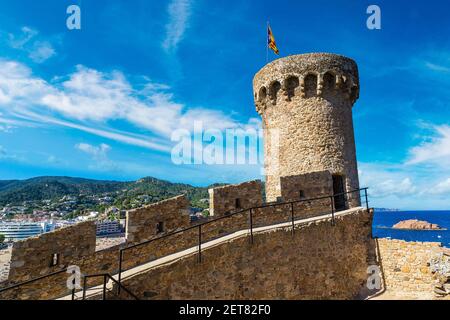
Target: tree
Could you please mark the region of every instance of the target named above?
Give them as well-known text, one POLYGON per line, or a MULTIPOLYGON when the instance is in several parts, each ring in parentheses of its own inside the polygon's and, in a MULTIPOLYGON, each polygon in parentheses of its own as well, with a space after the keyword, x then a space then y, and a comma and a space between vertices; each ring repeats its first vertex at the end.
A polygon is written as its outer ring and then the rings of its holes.
POLYGON ((2 244, 4 242, 5 238, 6 237, 2 234, 0 234, 0 244, 2 244))

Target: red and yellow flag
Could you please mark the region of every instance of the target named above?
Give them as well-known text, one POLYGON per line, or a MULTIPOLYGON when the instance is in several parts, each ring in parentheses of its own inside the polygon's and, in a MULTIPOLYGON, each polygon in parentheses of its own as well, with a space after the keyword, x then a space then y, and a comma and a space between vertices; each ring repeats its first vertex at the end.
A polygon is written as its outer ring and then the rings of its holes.
POLYGON ((272 31, 270 27, 270 25, 268 25, 268 47, 274 51, 274 53, 278 55, 279 53, 279 51, 276 45, 275 39, 273 35, 272 31))

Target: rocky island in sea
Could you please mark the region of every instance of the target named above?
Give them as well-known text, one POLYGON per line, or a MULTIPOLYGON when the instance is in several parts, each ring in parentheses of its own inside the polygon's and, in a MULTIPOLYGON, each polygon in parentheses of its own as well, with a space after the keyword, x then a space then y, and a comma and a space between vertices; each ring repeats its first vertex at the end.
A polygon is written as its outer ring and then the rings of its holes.
POLYGON ((392 228, 395 229, 417 230, 445 230, 438 225, 426 221, 422 221, 415 219, 409 219, 411 220, 407 220, 401 221, 395 224, 392 228))

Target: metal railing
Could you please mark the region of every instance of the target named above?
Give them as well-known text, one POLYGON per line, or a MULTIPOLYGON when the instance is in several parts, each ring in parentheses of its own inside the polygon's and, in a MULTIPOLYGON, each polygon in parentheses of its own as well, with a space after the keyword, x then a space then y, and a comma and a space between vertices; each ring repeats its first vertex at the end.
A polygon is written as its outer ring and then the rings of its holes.
MULTIPOLYGON (((335 213, 338 211, 335 207, 335 199, 338 197, 343 197, 344 202, 349 202, 347 195, 355 193, 359 193, 358 197, 349 200, 361 200, 361 191, 363 191, 367 210, 369 210, 368 196, 367 192, 368 188, 359 189, 327 196, 284 202, 271 203, 244 209, 207 221, 186 228, 171 232, 159 237, 148 240, 120 249, 119 258, 119 264, 118 283, 121 283, 122 279, 124 256, 124 252, 136 248, 177 235, 181 233, 196 229, 198 230, 198 245, 197 260, 200 264, 202 261, 202 226, 203 226, 247 212, 249 213, 249 217, 250 243, 253 244, 253 230, 254 226, 253 219, 253 214, 255 210, 271 207, 290 205, 292 230, 292 234, 294 234, 295 226, 294 204, 299 203, 330 199, 331 209, 331 217, 332 225, 335 225, 335 213)), ((346 207, 340 211, 348 209, 347 205, 346 207)), ((120 292, 120 286, 119 288, 119 294, 120 292)))
MULTIPOLYGON (((250 243, 253 243, 253 237, 254 219, 253 215, 255 210, 271 207, 290 205, 290 218, 292 226, 292 234, 294 234, 295 226, 295 219, 294 204, 298 203, 318 201, 319 200, 330 199, 331 219, 332 225, 335 225, 335 215, 337 211, 335 207, 335 201, 336 197, 343 197, 345 202, 349 203, 348 194, 359 193, 359 197, 350 199, 351 200, 361 200, 361 196, 360 192, 364 191, 364 198, 367 210, 369 210, 368 196, 367 192, 368 187, 332 195, 286 202, 269 203, 259 206, 244 209, 192 226, 166 234, 162 236, 145 241, 119 250, 119 263, 118 280, 114 279, 110 274, 97 274, 84 276, 83 299, 86 293, 87 278, 98 277, 104 277, 104 289, 103 297, 106 298, 106 280, 110 279, 117 284, 117 294, 119 295, 122 289, 132 296, 133 298, 138 299, 137 297, 122 285, 121 281, 123 269, 124 253, 125 251, 173 236, 187 231, 197 229, 198 231, 198 248, 197 259, 200 264, 202 261, 202 226, 203 226, 247 212, 249 213, 249 225, 250 243)), ((0 293, 10 290, 50 277, 67 272, 67 268, 42 276, 16 284, 0 289, 0 293)), ((73 301, 75 298, 76 289, 72 289, 71 294, 73 301)), ((349 208, 344 208, 344 210, 349 208)))
MULTIPOLYGON (((18 288, 34 282, 35 282, 48 278, 64 273, 66 273, 68 269, 64 267, 64 269, 45 275, 41 276, 28 280, 0 289, 0 293, 18 288)), ((71 289, 72 295, 72 300, 74 299, 75 293, 75 289, 71 289)))
POLYGON ((82 300, 86 300, 86 293, 88 288, 87 285, 87 280, 90 278, 94 278, 103 277, 102 298, 102 300, 107 300, 107 285, 108 279, 113 281, 117 286, 117 295, 120 295, 121 291, 120 289, 121 289, 131 296, 134 300, 140 300, 138 297, 120 283, 112 276, 108 273, 103 273, 99 274, 95 274, 89 275, 84 276, 82 300))
MULTIPOLYGON (((103 288, 102 295, 104 301, 106 298, 106 286, 108 279, 116 283, 117 287, 122 289, 134 299, 139 300, 140 299, 129 290, 121 284, 108 273, 104 273, 100 274, 92 274, 83 276, 83 285, 82 289, 83 295, 83 301, 86 297, 87 284, 87 280, 90 278, 103 277, 103 288)), ((67 272, 69 268, 64 268, 64 269, 45 275, 35 278, 16 284, 0 289, 0 293, 15 289, 26 285, 32 283, 48 278, 67 272)), ((75 278, 74 280, 74 286, 71 290, 71 300, 75 300, 76 296, 76 292, 77 290, 75 286, 75 278)), ((120 294, 120 290, 118 289, 117 293, 120 294)))

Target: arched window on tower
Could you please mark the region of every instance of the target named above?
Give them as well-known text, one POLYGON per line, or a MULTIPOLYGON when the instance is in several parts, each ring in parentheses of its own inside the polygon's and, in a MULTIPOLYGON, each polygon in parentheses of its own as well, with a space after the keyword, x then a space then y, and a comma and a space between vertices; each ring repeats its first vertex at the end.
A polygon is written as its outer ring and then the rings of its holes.
POLYGON ((266 99, 267 95, 267 91, 265 87, 261 87, 263 88, 260 88, 258 96, 258 100, 259 102, 263 102, 266 99))
POLYGON ((289 76, 285 81, 285 87, 288 97, 288 99, 291 99, 294 95, 295 97, 295 90, 299 85, 299 78, 295 76, 289 76))
POLYGON ((323 77, 323 91, 325 94, 330 93, 333 91, 334 91, 336 83, 336 76, 330 72, 326 72, 323 77))
POLYGON ((280 82, 276 81, 271 84, 269 89, 269 93, 271 100, 272 100, 276 101, 278 92, 281 88, 281 86, 280 82))
POLYGON ((308 98, 313 97, 317 95, 317 82, 318 82, 316 74, 309 74, 304 78, 305 88, 305 97, 308 98))

